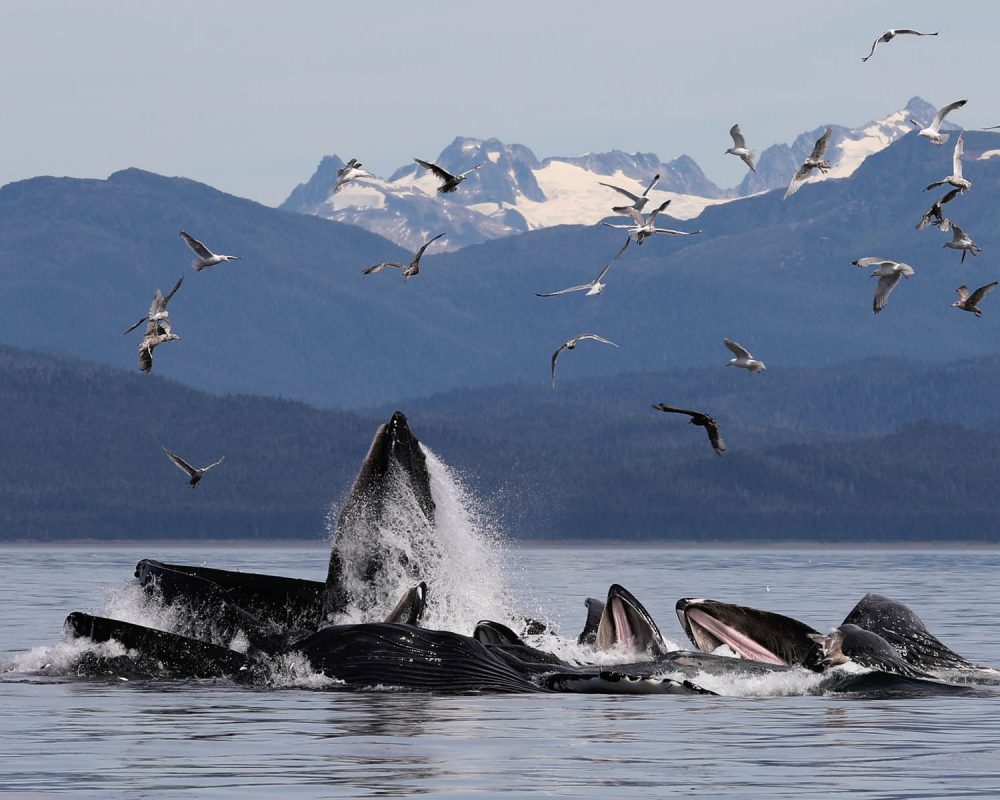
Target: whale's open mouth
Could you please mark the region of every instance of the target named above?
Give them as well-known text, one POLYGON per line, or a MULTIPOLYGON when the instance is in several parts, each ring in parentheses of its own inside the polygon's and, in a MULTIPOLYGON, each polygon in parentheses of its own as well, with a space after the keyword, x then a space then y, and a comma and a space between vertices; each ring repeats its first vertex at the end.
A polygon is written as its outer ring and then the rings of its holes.
POLYGON ((607 600, 597 628, 595 646, 599 650, 608 650, 616 648, 626 653, 634 654, 647 653, 654 656, 663 655, 667 650, 657 626, 651 616, 633 595, 618 584, 613 584, 609 590, 607 600))
POLYGON ((723 645, 730 647, 741 658, 774 664, 787 665, 786 661, 773 653, 761 644, 735 628, 726 624, 697 608, 691 608, 685 614, 689 634, 701 651, 711 652, 723 645))

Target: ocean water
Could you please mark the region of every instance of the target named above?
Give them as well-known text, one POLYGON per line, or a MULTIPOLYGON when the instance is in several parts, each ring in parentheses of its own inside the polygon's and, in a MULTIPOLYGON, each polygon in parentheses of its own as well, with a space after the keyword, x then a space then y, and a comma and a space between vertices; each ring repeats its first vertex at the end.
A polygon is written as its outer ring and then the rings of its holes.
MULTIPOLYGON (((104 798, 175 797, 561 796, 566 797, 832 797, 887 798, 1000 796, 1000 698, 958 696, 879 700, 807 694, 807 687, 785 679, 712 685, 725 696, 613 696, 585 695, 465 696, 335 692, 307 676, 292 675, 284 688, 249 688, 222 681, 133 681, 81 678, 51 668, 70 661, 72 645, 62 644, 62 621, 71 610, 144 618, 131 579, 135 562, 144 557, 322 580, 328 555, 327 546, 219 546, 139 543, 99 547, 0 546, 0 769, 0 797, 42 797, 57 794, 104 798)), ((668 639, 687 646, 672 607, 680 596, 711 597, 786 613, 824 630, 837 625, 863 594, 873 590, 906 602, 944 642, 973 661, 1000 666, 1000 550, 815 548, 746 549, 569 545, 501 547, 487 568, 504 574, 477 577, 485 592, 553 625, 570 641, 584 624, 586 596, 603 597, 612 581, 628 587, 650 610, 668 639)))

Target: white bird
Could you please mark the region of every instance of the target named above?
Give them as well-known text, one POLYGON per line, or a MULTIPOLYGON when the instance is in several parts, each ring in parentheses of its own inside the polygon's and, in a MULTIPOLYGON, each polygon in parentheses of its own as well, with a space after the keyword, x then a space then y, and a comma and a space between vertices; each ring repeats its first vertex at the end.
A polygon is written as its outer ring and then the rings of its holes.
POLYGON ((612 210, 619 214, 628 214, 630 208, 635 210, 641 212, 649 200, 648 193, 653 189, 660 179, 660 174, 655 174, 650 183, 641 195, 636 195, 622 188, 603 182, 599 182, 600 185, 610 188, 618 192, 632 200, 632 206, 618 206, 612 207, 612 210))
POLYGON ((862 62, 866 62, 874 53, 877 46, 880 42, 889 43, 895 36, 904 34, 922 36, 937 36, 939 32, 925 33, 910 29, 890 29, 875 39, 870 52, 867 56, 862 58, 862 62))
POLYGON ((953 239, 942 246, 963 251, 962 252, 961 262, 964 263, 965 256, 970 252, 974 257, 981 252, 981 248, 975 244, 971 238, 956 224, 952 222, 950 227, 953 235, 953 239))
POLYGON ((455 191, 460 183, 461 183, 473 172, 484 166, 486 162, 481 162, 473 167, 457 175, 451 173, 435 164, 415 157, 414 161, 421 166, 430 171, 442 181, 441 185, 437 189, 438 193, 450 193, 455 191))
POLYGON ((240 257, 232 255, 216 254, 211 251, 202 243, 182 230, 180 235, 191 249, 198 257, 192 263, 192 267, 199 272, 204 269, 222 263, 240 259, 240 257))
POLYGON ((625 250, 632 239, 627 238, 625 243, 615 256, 603 268, 597 277, 589 283, 571 287, 558 291, 546 293, 534 293, 539 297, 546 297, 557 296, 573 292, 586 290, 586 296, 593 296, 598 295, 603 291, 606 286, 602 281, 605 276, 612 265, 625 250))
POLYGON ((557 359, 564 350, 572 350, 576 348, 579 341, 586 340, 593 340, 613 346, 618 348, 618 345, 596 334, 590 333, 586 333, 577 336, 569 340, 563 344, 552 354, 551 361, 552 387, 555 388, 555 375, 557 359))
POLYGON ((391 267, 403 269, 403 279, 405 280, 419 273, 419 263, 421 258, 425 251, 431 243, 445 235, 445 233, 441 233, 422 244, 416 253, 413 259, 408 265, 398 262, 387 261, 374 265, 363 270, 362 274, 367 275, 375 273, 386 267, 391 267))
POLYGON ((802 183, 809 175, 814 168, 825 174, 830 169, 830 163, 822 158, 826 149, 832 133, 832 128, 828 127, 822 136, 817 140, 811 153, 805 160, 793 177, 784 196, 785 199, 797 192, 802 183))
POLYGON ((740 157, 752 171, 756 173, 754 161, 754 153, 746 147, 745 139, 740 129, 739 124, 734 124, 730 130, 730 134, 735 145, 724 152, 740 157))
POLYGON ((959 297, 957 301, 951 304, 951 306, 967 312, 974 313, 977 317, 981 316, 982 312, 978 305, 981 300, 998 285, 997 280, 979 288, 970 294, 967 286, 963 284, 956 291, 959 297))
POLYGON ((153 361, 152 352, 158 345, 171 341, 178 340, 182 337, 169 330, 169 322, 165 326, 164 321, 156 320, 148 320, 143 340, 138 345, 139 368, 141 372, 147 373, 151 371, 153 361))
POLYGON ((952 223, 944 217, 942 206, 949 202, 962 191, 959 189, 952 189, 939 200, 935 202, 923 216, 921 220, 916 226, 917 230, 921 230, 932 224, 936 225, 941 232, 948 232, 952 223))
POLYGON ((735 341, 725 338, 722 343, 736 356, 727 362, 727 366, 733 366, 743 368, 752 373, 757 373, 766 369, 764 362, 754 358, 748 351, 735 341))
MULTIPOLYGON (((930 125, 919 130, 919 135, 927 138, 935 144, 940 146, 948 141, 950 135, 940 133, 939 129, 946 115, 956 109, 963 107, 968 101, 963 99, 949 104, 939 109, 930 125)), ((922 124, 911 118, 910 122, 918 127, 922 124)))
POLYGON ((636 209, 627 209, 628 215, 632 217, 634 224, 617 224, 602 222, 602 224, 608 227, 627 230, 630 238, 636 241, 640 246, 645 239, 654 234, 683 235, 691 235, 700 233, 701 231, 693 231, 689 232, 655 227, 656 218, 672 201, 668 199, 655 209, 645 218, 636 209))
POLYGON ((963 191, 971 188, 972 183, 963 177, 962 160, 962 156, 964 152, 964 131, 958 136, 953 153, 953 170, 952 174, 938 181, 933 182, 926 187, 925 191, 945 184, 949 184, 959 190, 963 191))
POLYGON ((224 456, 215 462, 202 468, 196 468, 191 465, 165 447, 161 445, 169 459, 182 471, 189 477, 189 485, 193 488, 198 484, 206 472, 224 461, 224 456))
POLYGON ((172 289, 165 297, 158 287, 150 306, 148 314, 124 332, 123 335, 126 335, 134 330, 144 322, 155 321, 161 322, 161 326, 165 333, 169 333, 171 329, 168 317, 167 304, 179 288, 184 280, 182 275, 172 289))
POLYGON ((913 268, 907 264, 877 257, 863 257, 851 263, 859 267, 866 268, 872 266, 878 267, 870 276, 879 278, 873 302, 873 310, 876 315, 885 307, 889 295, 898 283, 901 277, 909 278, 915 274, 913 268))
POLYGON ((332 192, 332 195, 336 193, 346 184, 358 178, 375 178, 373 174, 361 168, 361 162, 354 158, 351 158, 346 165, 337 171, 337 180, 332 192))

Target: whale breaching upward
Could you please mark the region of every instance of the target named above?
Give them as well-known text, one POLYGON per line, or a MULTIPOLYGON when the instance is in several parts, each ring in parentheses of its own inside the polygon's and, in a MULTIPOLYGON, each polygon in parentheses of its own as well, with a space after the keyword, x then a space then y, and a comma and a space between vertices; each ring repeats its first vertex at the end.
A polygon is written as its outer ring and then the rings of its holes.
POLYGON ((925 33, 910 29, 890 29, 875 39, 872 45, 870 53, 866 56, 862 58, 862 62, 866 62, 874 53, 877 46, 880 42, 885 43, 889 43, 896 35, 937 36, 939 32, 925 33))
POLYGON ((165 297, 157 287, 147 315, 122 333, 126 335, 134 330, 144 322, 160 322, 162 328, 165 333, 170 333, 171 329, 168 317, 167 305, 172 297, 177 291, 185 279, 181 276, 169 293, 165 297))
POLYGON ((664 403, 658 403, 651 407, 657 410, 667 413, 676 413, 688 415, 690 419, 690 424, 705 428, 710 442, 717 455, 722 456, 726 449, 726 445, 720 434, 719 428, 713 417, 705 413, 670 406, 664 403))
MULTIPOLYGON (((919 135, 928 139, 938 146, 942 145, 948 141, 950 135, 940 133, 939 129, 946 115, 956 109, 963 107, 968 101, 964 99, 953 102, 939 109, 931 123, 926 127, 919 130, 919 135)), ((921 124, 911 118, 910 122, 919 127, 921 124)))
POLYGON ((367 275, 375 273, 386 267, 400 268, 402 271, 403 279, 406 280, 419 273, 419 263, 421 258, 425 251, 431 243, 445 235, 445 233, 441 233, 427 241, 419 248, 411 262, 407 265, 402 263, 389 261, 376 264, 363 270, 362 274, 367 275))
POLYGON ((632 206, 619 206, 611 207, 613 211, 619 214, 629 214, 629 208, 641 212, 649 200, 648 193, 653 189, 660 179, 660 175, 656 174, 641 195, 636 195, 620 187, 599 181, 599 185, 610 188, 618 192, 632 200, 632 206))
POLYGON ((811 172, 816 169, 825 174, 830 169, 830 164, 823 157, 832 133, 832 128, 828 127, 824 133, 816 142, 812 151, 794 175, 784 196, 785 199, 797 192, 801 185, 811 172))
POLYGON ((331 194, 336 193, 346 184, 358 178, 375 178, 373 174, 361 168, 361 162, 354 158, 351 158, 346 165, 337 171, 337 180, 331 194))
POLYGON ((192 267, 199 272, 204 269, 214 266, 221 263, 240 259, 240 257, 232 255, 216 254, 211 251, 201 242, 182 230, 179 234, 185 241, 191 249, 198 257, 192 263, 192 267))
POLYGON ((870 276, 879 278, 873 301, 873 311, 876 315, 885 307, 889 295, 898 283, 901 277, 910 278, 914 273, 913 268, 907 264, 877 257, 864 257, 851 262, 857 266, 863 268, 878 266, 870 276))
POLYGON ((454 192, 461 183, 473 172, 483 166, 487 162, 482 162, 459 174, 455 175, 435 164, 415 157, 414 161, 421 166, 430 171, 442 181, 441 185, 437 189, 438 193, 449 193, 454 192))
POLYGON ((754 153, 746 147, 745 139, 740 129, 739 124, 734 124, 730 130, 730 134, 735 145, 724 152, 740 157, 751 170, 756 173, 754 161, 754 153))

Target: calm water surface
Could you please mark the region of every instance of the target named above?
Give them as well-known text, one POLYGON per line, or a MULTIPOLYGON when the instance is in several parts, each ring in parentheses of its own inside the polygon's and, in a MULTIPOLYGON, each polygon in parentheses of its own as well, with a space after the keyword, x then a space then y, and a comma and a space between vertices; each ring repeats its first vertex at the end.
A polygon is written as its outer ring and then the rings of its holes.
MULTIPOLYGON (((136 544, 101 548, 0 548, 0 659, 15 668, 0 677, 0 797, 66 793, 94 797, 349 797, 422 795, 612 797, 812 797, 911 798, 1000 796, 1000 700, 995 697, 945 697, 875 701, 839 697, 787 696, 781 685, 760 686, 753 697, 559 695, 442 697, 416 694, 351 694, 301 688, 249 689, 222 681, 128 682, 38 676, 32 668, 58 657, 62 621, 71 610, 105 612, 141 557, 323 579, 328 551, 325 547, 219 547, 136 544)), ((787 613, 824 630, 838 624, 863 594, 874 590, 906 602, 944 642, 972 660, 1000 666, 1000 550, 685 549, 587 546, 514 548, 509 554, 509 581, 524 612, 552 621, 566 635, 575 636, 584 622, 583 598, 604 595, 610 582, 621 582, 645 603, 669 639, 684 642, 672 608, 681 596, 707 596, 787 613)))

